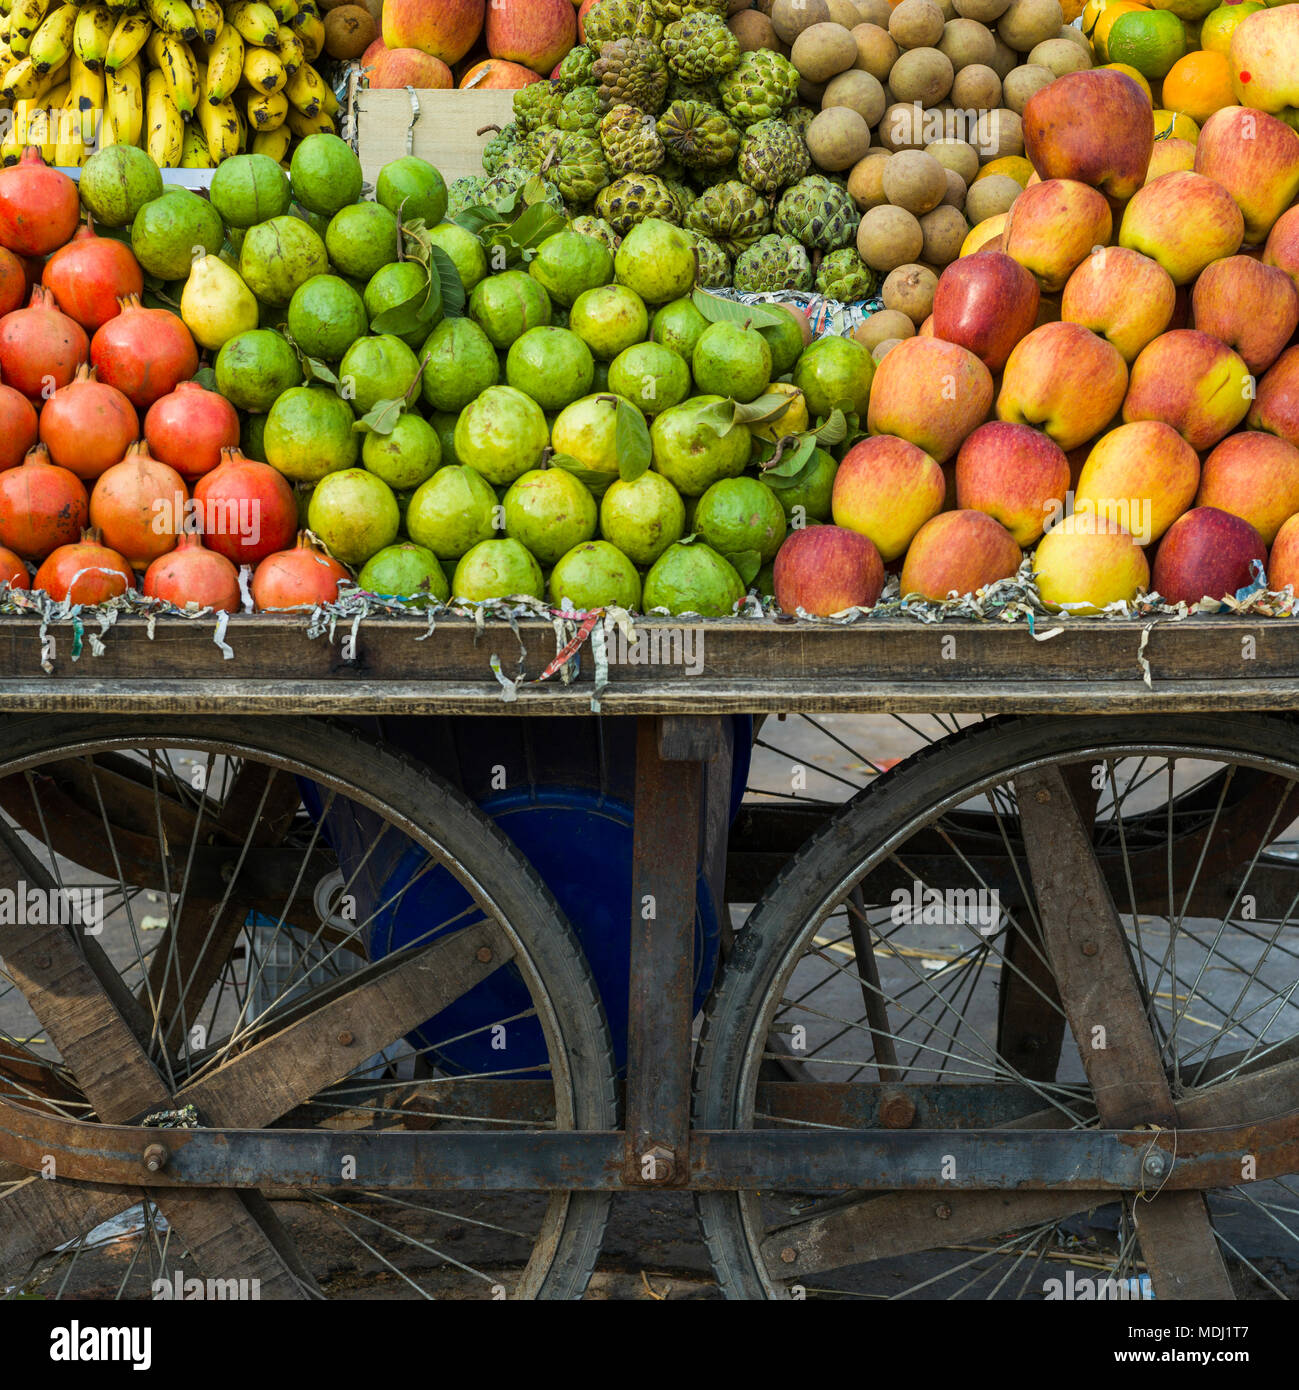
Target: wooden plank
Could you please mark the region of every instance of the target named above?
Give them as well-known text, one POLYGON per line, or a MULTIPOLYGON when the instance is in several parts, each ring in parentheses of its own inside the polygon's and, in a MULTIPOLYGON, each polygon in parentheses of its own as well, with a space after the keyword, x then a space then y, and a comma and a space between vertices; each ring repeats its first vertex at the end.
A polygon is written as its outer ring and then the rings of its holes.
POLYGON ((385 163, 412 153, 436 166, 448 182, 459 177, 482 174, 481 153, 492 133, 477 134, 489 125, 503 127, 513 120, 512 90, 437 91, 417 88, 413 100, 408 90, 359 89, 356 94, 357 146, 364 178, 372 184, 385 163))

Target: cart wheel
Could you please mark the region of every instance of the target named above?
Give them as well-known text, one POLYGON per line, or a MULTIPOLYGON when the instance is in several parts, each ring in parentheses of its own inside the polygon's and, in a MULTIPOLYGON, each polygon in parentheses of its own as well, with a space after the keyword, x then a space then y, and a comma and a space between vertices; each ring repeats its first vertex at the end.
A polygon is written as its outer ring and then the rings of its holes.
MULTIPOLYGON (((843 806, 775 881, 742 932, 705 1021, 696 1075, 696 1123, 703 1129, 788 1127, 895 1128, 1218 1126, 1267 1120, 1299 1102, 1299 1019, 1292 920, 1299 897, 1299 725, 1286 718, 1190 716, 992 719, 920 752, 843 806), (787 1082, 850 1084, 801 1101, 787 1082)), ((782 1192, 701 1194, 696 1202, 718 1280, 728 1296, 1046 1297, 1051 1278, 1130 1279, 1123 1297, 1289 1296, 1299 1291, 1299 1227, 1292 1179, 1272 1179, 1211 1192, 1137 1196, 1058 1192, 966 1192, 957 1175, 942 1198, 922 1191, 821 1196, 782 1192)))
MULTIPOLYGON (((221 1127, 527 1130, 616 1128, 614 1065, 607 1027, 586 961, 542 881, 491 823, 447 784, 376 744, 322 721, 142 716, 11 718, 0 723, 0 883, 11 910, 0 921, 0 1100, 79 1118, 120 1124, 194 1103, 200 1123, 221 1127), (421 930, 401 953, 367 964, 368 937, 419 906, 430 883, 455 911, 419 918, 421 930), (65 926, 15 924, 12 907, 24 894, 57 905, 65 926), (80 850, 53 823, 63 806, 76 809, 88 837, 80 850), (343 846, 348 834, 365 837, 359 858, 343 846), (467 1074, 466 1054, 490 1059, 467 1074)), ((601 1247, 608 1194, 360 1191, 347 1187, 259 1192, 91 1189, 0 1165, 0 1282, 18 1294, 143 1298, 176 1275, 260 1279, 260 1297, 580 1297, 601 1247)))

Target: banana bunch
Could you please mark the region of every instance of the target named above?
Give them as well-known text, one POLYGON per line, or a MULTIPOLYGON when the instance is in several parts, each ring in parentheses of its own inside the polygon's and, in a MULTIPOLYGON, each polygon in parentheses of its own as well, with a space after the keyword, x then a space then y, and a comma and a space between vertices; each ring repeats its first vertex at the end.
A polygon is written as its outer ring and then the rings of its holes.
POLYGON ((340 104, 313 64, 323 50, 325 30, 316 0, 0 0, 0 106, 13 110, 13 127, 0 149, 0 160, 13 162, 26 144, 39 144, 46 159, 64 165, 82 164, 98 138, 100 146, 119 143, 141 146, 163 167, 211 167, 245 149, 284 161, 295 138, 334 129, 340 104))

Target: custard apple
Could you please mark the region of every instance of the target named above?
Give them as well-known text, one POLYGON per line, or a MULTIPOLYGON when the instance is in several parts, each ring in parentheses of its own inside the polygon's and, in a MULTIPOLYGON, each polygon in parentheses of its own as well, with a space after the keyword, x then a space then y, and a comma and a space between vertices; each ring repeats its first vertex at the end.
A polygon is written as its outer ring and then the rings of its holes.
POLYGON ((797 96, 800 76, 793 64, 778 54, 764 49, 743 54, 737 66, 717 81, 724 108, 736 123, 743 126, 778 117, 793 104, 797 96))
POLYGON ((771 234, 762 237, 737 256, 734 268, 734 288, 747 292, 806 291, 812 288, 814 281, 812 266, 806 250, 792 237, 771 234))
POLYGON ((593 81, 592 70, 596 55, 593 49, 583 44, 579 44, 569 51, 556 69, 556 79, 566 92, 589 86, 593 81))
POLYGON ((513 98, 513 109, 516 123, 520 132, 525 134, 542 126, 554 125, 560 113, 564 90, 557 81, 533 82, 516 91, 513 98))
POLYGON ((597 54, 603 44, 624 38, 643 37, 658 41, 662 36, 663 22, 643 0, 599 0, 587 13, 583 21, 583 32, 586 45, 597 54))
POLYGON ((558 190, 566 203, 576 206, 584 206, 592 202, 600 190, 610 181, 611 172, 598 139, 585 133, 569 132, 561 136, 555 158, 545 170, 545 176, 558 190))
POLYGON ((667 69, 657 44, 648 39, 631 38, 604 44, 593 67, 593 76, 598 84, 601 103, 606 108, 621 104, 632 104, 654 115, 661 107, 665 96, 668 79, 667 69))
POLYGON ((702 191, 685 218, 688 227, 718 242, 728 254, 735 255, 771 229, 770 209, 762 197, 746 185, 732 180, 702 191))
POLYGON ((816 278, 816 287, 825 297, 848 303, 858 302, 871 298, 878 290, 878 277, 872 269, 864 264, 855 246, 832 251, 822 259, 816 278))
POLYGON ((717 242, 687 227, 685 232, 694 245, 698 267, 698 283, 705 288, 727 287, 731 281, 731 259, 717 242))
POLYGON ((655 174, 625 174, 602 189, 595 199, 596 214, 609 223, 618 235, 625 236, 633 226, 651 216, 679 225, 680 216, 676 199, 667 183, 655 174))
POLYGON ((738 169, 741 180, 762 193, 771 194, 804 177, 810 168, 810 155, 804 139, 782 120, 772 119, 758 122, 748 127, 740 143, 738 154, 738 169))
POLYGON ((740 131, 720 109, 697 102, 678 101, 671 104, 658 119, 658 132, 668 152, 688 167, 716 168, 727 164, 735 157, 740 141, 740 131))
POLYGON ((774 226, 778 232, 796 239, 806 247, 828 252, 851 245, 856 237, 860 216, 845 187, 820 174, 814 174, 789 187, 781 197, 774 216, 774 226))
POLYGON ((622 238, 607 221, 600 217, 589 215, 583 215, 572 219, 571 230, 601 241, 609 250, 611 254, 615 253, 621 243, 622 238))
POLYGON ((686 83, 699 84, 718 78, 734 69, 740 59, 740 42, 718 15, 695 12, 666 26, 662 42, 663 54, 672 73, 686 83))
POLYGON ((664 162, 665 149, 656 129, 653 116, 635 106, 622 104, 612 107, 600 122, 599 137, 608 164, 615 174, 651 172, 664 162))

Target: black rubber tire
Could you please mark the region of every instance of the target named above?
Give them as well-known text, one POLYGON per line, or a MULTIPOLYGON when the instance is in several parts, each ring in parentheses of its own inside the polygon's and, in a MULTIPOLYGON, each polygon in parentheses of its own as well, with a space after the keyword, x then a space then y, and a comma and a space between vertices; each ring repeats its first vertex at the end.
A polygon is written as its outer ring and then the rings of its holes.
MULTIPOLYGON (((205 742, 231 750, 243 749, 260 760, 344 789, 358 802, 388 814, 407 834, 472 878, 535 975, 550 1004, 549 1034, 561 1041, 571 1079, 568 1089, 575 1129, 605 1131, 617 1129, 617 1092, 612 1049, 604 1013, 585 957, 549 890, 519 852, 470 801, 439 777, 354 731, 321 719, 268 717, 182 716, 142 713, 108 717, 78 714, 0 717, 0 775, 54 758, 75 756, 78 751, 156 741, 184 748, 203 747, 205 742)), ((530 1293, 537 1298, 572 1299, 583 1295, 602 1246, 611 1193, 571 1193, 553 1243, 553 1257, 530 1293)))

